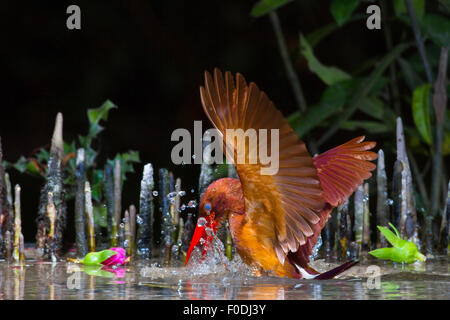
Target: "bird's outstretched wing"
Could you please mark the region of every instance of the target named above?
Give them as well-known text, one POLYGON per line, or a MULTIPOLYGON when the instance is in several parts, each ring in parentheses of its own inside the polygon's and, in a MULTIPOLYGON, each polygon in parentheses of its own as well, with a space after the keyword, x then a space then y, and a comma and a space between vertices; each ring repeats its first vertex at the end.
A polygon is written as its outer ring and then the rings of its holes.
POLYGON ((319 213, 325 204, 316 169, 304 143, 300 140, 279 111, 263 92, 253 83, 247 84, 243 76, 238 73, 234 79, 229 71, 224 75, 216 68, 212 77, 210 73, 205 72, 205 87, 200 87, 201 99, 204 110, 212 123, 222 134, 226 146, 232 150, 234 155, 233 159, 241 182, 245 201, 245 211, 252 223, 257 228, 256 235, 263 241, 270 241, 273 245, 279 259, 283 264, 288 251, 296 252, 299 246, 306 243, 306 239, 314 234, 313 228, 320 220, 319 213), (270 129, 279 129, 279 168, 277 173, 272 175, 261 175, 261 168, 268 167, 257 152, 257 158, 254 164, 249 164, 252 152, 257 151, 257 146, 246 141, 245 132, 249 129, 255 129, 257 133, 262 129, 267 129, 267 150, 271 151, 271 145, 276 142, 271 139, 270 129), (226 129, 243 129, 239 136, 244 139, 226 139, 226 129), (239 156, 243 156, 247 163, 238 163, 239 156))
POLYGON ((368 150, 373 148, 376 143, 369 141, 364 142, 365 136, 360 136, 330 150, 314 157, 313 162, 317 170, 318 174, 324 194, 324 199, 334 207, 343 204, 348 197, 361 185, 363 181, 371 177, 370 171, 375 169, 376 165, 366 160, 377 160, 377 154, 368 150))

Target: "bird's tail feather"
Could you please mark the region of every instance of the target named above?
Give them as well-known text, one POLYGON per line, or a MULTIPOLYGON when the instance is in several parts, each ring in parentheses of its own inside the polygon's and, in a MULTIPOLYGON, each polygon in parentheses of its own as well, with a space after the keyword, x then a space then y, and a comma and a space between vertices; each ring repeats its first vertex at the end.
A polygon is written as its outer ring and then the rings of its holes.
POLYGON ((354 260, 345 263, 333 269, 326 272, 320 274, 315 277, 314 279, 322 280, 331 279, 338 275, 347 270, 358 263, 360 261, 356 260, 354 260))

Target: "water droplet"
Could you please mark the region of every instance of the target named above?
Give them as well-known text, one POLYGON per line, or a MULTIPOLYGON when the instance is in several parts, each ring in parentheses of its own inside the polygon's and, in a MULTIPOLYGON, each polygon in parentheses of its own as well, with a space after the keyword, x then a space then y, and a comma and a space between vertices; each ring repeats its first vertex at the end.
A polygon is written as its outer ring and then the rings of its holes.
POLYGON ((185 191, 181 191, 177 194, 181 197, 182 197, 186 195, 186 192, 185 191))
POLYGON ((200 227, 204 227, 206 225, 207 221, 204 217, 200 217, 197 222, 197 226, 200 227))
POLYGON ((192 156, 192 159, 195 159, 196 157, 196 155, 194 153, 192 156))
POLYGON ((167 196, 168 199, 171 199, 177 196, 177 192, 170 192, 167 196))
POLYGON ((158 190, 157 192, 156 190, 152 192, 153 196, 156 196, 154 197, 158 196, 158 190))
POLYGON ((393 205, 394 202, 393 199, 388 198, 386 201, 386 204, 389 205, 393 205))
POLYGON ((190 202, 189 200, 187 207, 189 208, 193 208, 197 207, 197 203, 196 200, 191 200, 190 202))

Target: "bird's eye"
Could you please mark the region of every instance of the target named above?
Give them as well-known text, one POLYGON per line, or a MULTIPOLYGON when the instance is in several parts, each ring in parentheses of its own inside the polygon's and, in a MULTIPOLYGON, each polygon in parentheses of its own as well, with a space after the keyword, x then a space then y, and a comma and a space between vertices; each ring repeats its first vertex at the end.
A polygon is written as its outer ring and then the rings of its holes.
POLYGON ((204 207, 204 208, 206 211, 210 211, 211 210, 211 206, 210 203, 206 203, 204 207))

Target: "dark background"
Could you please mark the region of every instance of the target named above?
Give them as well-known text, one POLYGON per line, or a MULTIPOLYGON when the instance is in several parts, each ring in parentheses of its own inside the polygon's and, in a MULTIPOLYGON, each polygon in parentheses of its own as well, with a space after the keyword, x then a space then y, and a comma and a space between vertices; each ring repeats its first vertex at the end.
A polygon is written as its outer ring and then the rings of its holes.
MULTIPOLYGON (((266 92, 284 114, 288 115, 297 109, 280 56, 275 36, 268 17, 254 18, 249 15, 255 1, 230 0, 224 1, 97 1, 12 1, 1 5, 1 76, 0 133, 6 160, 14 162, 22 155, 30 156, 37 147, 49 146, 57 111, 64 114, 64 140, 70 142, 88 131, 87 109, 99 107, 108 98, 120 108, 112 110, 100 139, 100 163, 118 153, 131 149, 140 151, 142 163, 135 166, 136 173, 129 175, 124 187, 123 207, 138 203, 139 185, 143 165, 151 161, 156 169, 167 167, 183 179, 183 189, 188 192, 185 202, 195 197, 189 191, 198 187, 199 165, 174 166, 170 159, 170 152, 175 143, 170 141, 171 132, 177 128, 186 128, 193 132, 193 120, 203 120, 204 131, 209 123, 202 110, 199 95, 199 87, 203 82, 203 72, 215 67, 244 74, 248 81, 254 81, 266 92), (82 30, 67 30, 66 25, 66 7, 74 3, 81 7, 82 30)), ((337 65, 350 73, 368 56, 375 56, 386 51, 382 31, 371 31, 366 28, 364 20, 357 20, 328 37, 315 48, 316 57, 325 65, 337 65)), ((330 1, 297 1, 278 10, 288 48, 293 51, 298 42, 299 31, 305 34, 334 21, 328 9, 330 1)), ((39 192, 44 180, 21 174, 11 168, 10 173, 13 185, 19 183, 22 187, 22 205, 23 231, 26 241, 34 241, 39 192)), ((295 66, 309 104, 317 102, 325 86, 318 78, 309 71, 304 60, 297 59, 295 66)), ((321 152, 362 132, 354 132, 347 136, 341 133, 321 147, 321 152)), ((360 6, 357 12, 365 15, 365 6, 360 6)))

